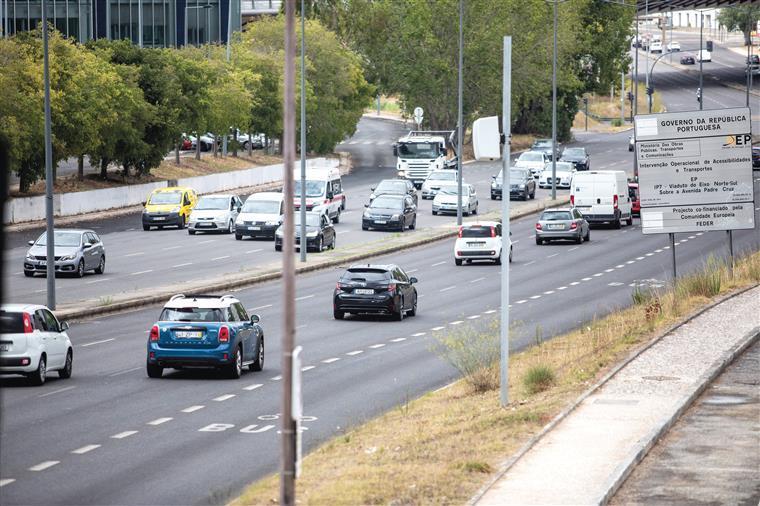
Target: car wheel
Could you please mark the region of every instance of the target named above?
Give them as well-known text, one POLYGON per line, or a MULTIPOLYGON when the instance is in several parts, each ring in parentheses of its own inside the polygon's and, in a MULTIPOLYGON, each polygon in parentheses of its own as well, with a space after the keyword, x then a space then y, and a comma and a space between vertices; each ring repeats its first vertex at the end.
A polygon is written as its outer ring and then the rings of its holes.
POLYGON ((275 245, 274 250, 280 252, 278 251, 282 251, 282 246, 275 245))
POLYGON ((344 319, 345 313, 342 311, 336 310, 334 309, 333 313, 334 319, 339 320, 340 320, 344 319))
POLYGON ((509 258, 509 263, 512 263, 513 259, 513 250, 511 246, 510 245, 509 258))
POLYGON ((538 245, 542 245, 543 243, 543 239, 542 239, 538 237, 536 237, 536 244, 538 245))
POLYGON ((316 252, 322 252, 323 250, 323 238, 321 235, 318 239, 317 245, 315 249, 316 249, 316 252))
POLYGON ((32 277, 34 276, 34 272, 32 271, 24 271, 24 275, 27 277, 32 277))
POLYGON ((616 221, 614 223, 614 228, 617 229, 621 229, 622 225, 621 219, 618 217, 616 221))
POLYGON ((103 274, 105 270, 105 255, 102 255, 98 266, 95 270, 94 272, 97 274, 103 274))
POLYGON ((239 379, 242 374, 243 367, 242 364, 242 357, 241 348, 239 344, 235 349, 232 363, 228 367, 227 371, 229 379, 239 379))
POLYGON ((226 233, 228 234, 232 234, 234 231, 234 225, 232 221, 230 220, 228 224, 227 230, 226 233))
POLYGON ((626 221, 626 225, 628 226, 632 226, 633 224, 633 216, 631 215, 626 221))
POLYGON ((394 318, 398 321, 402 321, 403 320, 405 315, 404 306, 404 301, 403 296, 400 300, 399 308, 398 312, 394 314, 394 318))
POLYGON ((149 231, 151 227, 149 225, 145 225, 144 223, 143 228, 144 231, 149 231))
POLYGON ((408 316, 412 316, 413 317, 417 315, 418 303, 418 301, 415 293, 415 298, 414 303, 412 307, 409 311, 408 316))
POLYGON ((584 238, 585 241, 588 242, 590 241, 590 228, 589 228, 584 238))
POLYGON ((236 234, 235 237, 236 240, 242 240, 242 235, 238 234, 236 234))
POLYGON ((181 215, 179 216, 178 229, 184 229, 185 227, 185 219, 184 215, 181 215))
POLYGON ((478 211, 478 206, 477 203, 472 213, 473 215, 477 215, 478 211))
POLYGON ((436 215, 439 213, 436 211, 432 211, 433 216, 434 215, 436 215))
POLYGON ((334 234, 333 237, 330 247, 330 249, 334 250, 336 248, 337 234, 334 234))
POLYGON ((535 188, 532 193, 530 195, 530 199, 535 199, 535 188))
POLYGON ((491 195, 490 198, 492 200, 496 200, 496 197, 493 195, 491 195))
POLYGON ((416 214, 412 222, 409 226, 409 229, 412 230, 416 229, 416 214))
POLYGON ((578 237, 575 240, 576 244, 581 244, 583 241, 583 236, 579 233, 578 237))
POLYGON ((83 260, 80 260, 75 274, 77 278, 81 278, 83 277, 85 273, 85 269, 84 262, 83 260))
POLYGON ((46 367, 46 356, 43 354, 40 358, 39 362, 38 367, 34 372, 30 374, 29 378, 31 383, 36 386, 40 386, 44 384, 46 380, 46 376, 47 372, 46 367))
POLYGON ((188 234, 191 235, 195 235, 196 233, 196 231, 188 228, 188 234))
POLYGON ((456 266, 461 266, 463 262, 462 259, 455 258, 454 261, 456 266))
POLYGON ((58 373, 59 377, 63 379, 67 379, 71 377, 72 373, 73 365, 73 352, 70 348, 67 353, 65 363, 63 369, 59 370, 58 373))
POLYGON ((362 225, 362 230, 365 231, 369 230, 369 227, 368 227, 364 225, 362 225))
POLYGON ((257 372, 263 370, 265 354, 264 342, 263 335, 259 340, 256 351, 256 358, 253 363, 249 365, 249 370, 252 372, 257 372))
POLYGON ((340 209, 334 218, 333 221, 336 225, 337 224, 340 222, 340 209))
POLYGON ((149 378, 158 378, 162 377, 163 371, 163 367, 155 364, 147 363, 146 368, 147 374, 149 378))
POLYGON ((399 232, 403 233, 406 228, 406 220, 402 216, 400 224, 399 232))
POLYGON ((502 262, 501 257, 501 252, 500 252, 498 257, 496 257, 495 262, 496 265, 501 265, 502 262))

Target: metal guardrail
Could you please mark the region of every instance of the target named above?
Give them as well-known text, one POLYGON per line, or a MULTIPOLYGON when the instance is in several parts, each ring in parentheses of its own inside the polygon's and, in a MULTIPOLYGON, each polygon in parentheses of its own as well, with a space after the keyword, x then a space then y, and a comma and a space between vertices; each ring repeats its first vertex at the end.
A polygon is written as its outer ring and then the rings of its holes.
POLYGON ((270 14, 276 14, 280 12, 282 4, 282 0, 241 0, 241 12, 243 16, 270 14))

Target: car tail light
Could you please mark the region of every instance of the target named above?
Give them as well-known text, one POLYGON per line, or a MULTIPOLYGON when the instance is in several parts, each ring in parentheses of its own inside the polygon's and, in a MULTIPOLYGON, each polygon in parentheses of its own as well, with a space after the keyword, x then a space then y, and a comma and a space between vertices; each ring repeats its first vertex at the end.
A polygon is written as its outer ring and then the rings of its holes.
POLYGON ((578 225, 576 224, 578 223, 574 222, 572 224, 571 222, 570 228, 574 230, 575 229, 576 229, 578 225))
POLYGON ((535 225, 536 230, 542 230, 542 225, 540 223, 536 223, 536 227, 535 225))
POLYGON ((32 324, 31 317, 28 313, 24 312, 23 315, 23 321, 24 333, 32 333, 34 329, 32 324))
POLYGON ((392 293, 394 293, 396 289, 396 284, 394 283, 390 283, 388 286, 388 291, 392 293))
POLYGON ((342 291, 350 289, 350 285, 347 285, 339 282, 337 283, 336 284, 336 288, 338 291, 342 291))
POLYGON ((460 226, 459 229, 458 234, 458 238, 462 238, 463 234, 463 227, 460 226))
POLYGON ((155 325, 151 328, 150 333, 150 341, 154 342, 159 341, 159 326, 155 325))
POLYGON ((494 238, 496 237, 496 232, 495 227, 491 226, 490 229, 491 237, 494 238))
POLYGON ((324 204, 329 204, 330 202, 330 200, 329 199, 325 199, 323 203, 324 204))
POLYGON ((616 194, 617 195, 613 195, 613 206, 616 210, 618 207, 618 195, 616 194))
POLYGON ((571 194, 570 197, 570 202, 571 206, 574 206, 574 195, 571 194))
POLYGON ((218 338, 219 342, 229 342, 229 328, 226 326, 222 326, 219 330, 218 338))

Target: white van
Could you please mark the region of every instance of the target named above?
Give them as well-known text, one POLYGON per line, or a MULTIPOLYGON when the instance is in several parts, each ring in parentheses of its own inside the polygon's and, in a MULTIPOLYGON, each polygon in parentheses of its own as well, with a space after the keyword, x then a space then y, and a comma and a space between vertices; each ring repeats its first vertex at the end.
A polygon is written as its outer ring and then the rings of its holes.
MULTIPOLYGON (((309 212, 313 210, 326 212, 329 218, 335 223, 339 222, 341 212, 346 209, 346 199, 343 189, 340 173, 337 167, 331 168, 311 168, 306 170, 305 186, 306 208, 309 212)), ((296 210, 300 210, 301 198, 301 176, 300 169, 295 169, 294 174, 294 206, 296 210)))
POLYGON ((570 197, 571 205, 578 209, 590 224, 609 223, 613 224, 616 228, 620 228, 623 220, 629 225, 633 224, 632 209, 632 203, 628 190, 628 183, 625 171, 584 171, 575 173, 572 180, 570 197))
POLYGON ((282 224, 284 212, 283 194, 278 192, 261 192, 250 195, 244 203, 235 223, 235 238, 240 241, 244 236, 269 238, 274 239, 277 228, 282 224))
POLYGON ((649 50, 652 53, 662 53, 663 49, 662 42, 660 39, 653 39, 650 43, 649 50))
POLYGON ((698 63, 699 61, 706 62, 711 62, 711 52, 705 49, 700 50, 702 51, 697 51, 696 60, 698 63))

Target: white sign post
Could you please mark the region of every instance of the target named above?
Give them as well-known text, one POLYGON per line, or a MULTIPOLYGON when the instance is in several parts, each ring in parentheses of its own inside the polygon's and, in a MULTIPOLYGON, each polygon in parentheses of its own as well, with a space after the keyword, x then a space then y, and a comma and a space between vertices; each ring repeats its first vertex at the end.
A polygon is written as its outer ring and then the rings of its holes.
POLYGON ((424 113, 423 108, 419 107, 415 107, 414 112, 414 119, 418 129, 421 127, 421 124, 423 120, 424 113))
POLYGON ((302 456, 302 441, 300 424, 303 417, 303 400, 301 384, 302 382, 302 361, 301 356, 302 350, 302 346, 298 345, 294 350, 292 354, 292 388, 291 393, 292 397, 291 404, 292 408, 291 415, 295 423, 296 445, 295 478, 300 477, 302 456))

